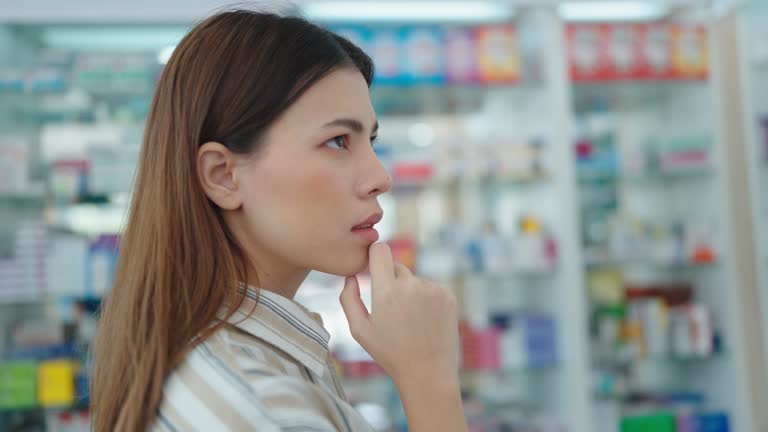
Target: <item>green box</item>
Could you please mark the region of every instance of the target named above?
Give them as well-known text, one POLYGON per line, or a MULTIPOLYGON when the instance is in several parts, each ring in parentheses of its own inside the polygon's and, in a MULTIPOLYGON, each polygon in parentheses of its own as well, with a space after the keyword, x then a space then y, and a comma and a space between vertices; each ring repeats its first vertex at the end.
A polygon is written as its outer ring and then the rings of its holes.
POLYGON ((620 430, 622 432, 676 432, 676 423, 674 415, 666 412, 654 413, 655 414, 627 416, 622 419, 620 430))
POLYGON ((28 361, 17 361, 13 362, 6 362, 0 363, 0 409, 15 409, 32 407, 37 405, 37 392, 36 388, 37 380, 37 363, 28 361))

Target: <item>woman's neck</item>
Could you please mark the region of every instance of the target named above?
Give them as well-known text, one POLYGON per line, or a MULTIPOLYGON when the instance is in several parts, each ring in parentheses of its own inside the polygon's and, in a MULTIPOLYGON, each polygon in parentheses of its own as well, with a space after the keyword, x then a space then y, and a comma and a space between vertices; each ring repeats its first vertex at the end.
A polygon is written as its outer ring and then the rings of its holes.
POLYGON ((251 270, 248 282, 251 286, 273 292, 289 299, 293 299, 299 288, 309 274, 309 270, 293 269, 281 269, 277 266, 263 266, 259 268, 251 270))

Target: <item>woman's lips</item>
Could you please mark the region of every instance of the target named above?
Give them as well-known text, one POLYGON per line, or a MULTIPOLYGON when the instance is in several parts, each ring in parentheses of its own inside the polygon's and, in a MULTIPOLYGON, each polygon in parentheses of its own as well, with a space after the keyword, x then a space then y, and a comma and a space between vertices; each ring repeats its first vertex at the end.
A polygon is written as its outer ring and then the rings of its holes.
POLYGON ((375 243, 379 238, 379 233, 373 226, 382 220, 383 214, 380 210, 374 213, 352 228, 352 232, 365 240, 369 243, 375 243))
POLYGON ((352 228, 353 230, 358 229, 370 228, 374 225, 381 221, 383 217, 383 213, 380 209, 371 215, 366 218, 352 228))
POLYGON ((351 231, 355 234, 361 237, 365 240, 370 243, 375 243, 379 238, 379 234, 377 230, 372 227, 367 228, 355 228, 351 231))

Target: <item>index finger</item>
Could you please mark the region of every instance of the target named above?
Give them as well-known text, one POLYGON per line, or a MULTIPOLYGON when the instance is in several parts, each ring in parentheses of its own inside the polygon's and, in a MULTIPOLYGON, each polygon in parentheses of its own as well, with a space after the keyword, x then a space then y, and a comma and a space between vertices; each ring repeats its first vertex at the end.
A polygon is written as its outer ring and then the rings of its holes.
POLYGON ((378 281, 383 282, 388 282, 394 280, 395 276, 393 260, 390 248, 386 243, 374 243, 369 250, 369 266, 372 280, 372 284, 378 281))

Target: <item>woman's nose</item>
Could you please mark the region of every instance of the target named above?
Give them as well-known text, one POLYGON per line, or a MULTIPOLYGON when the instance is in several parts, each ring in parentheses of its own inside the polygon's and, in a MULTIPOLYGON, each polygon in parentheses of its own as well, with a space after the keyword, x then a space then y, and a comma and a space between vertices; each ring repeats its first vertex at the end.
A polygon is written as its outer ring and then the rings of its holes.
POLYGON ((362 175, 364 179, 361 183, 360 194, 365 197, 375 197, 387 192, 392 188, 392 179, 385 167, 377 157, 374 154, 370 161, 365 167, 361 175, 362 175))

